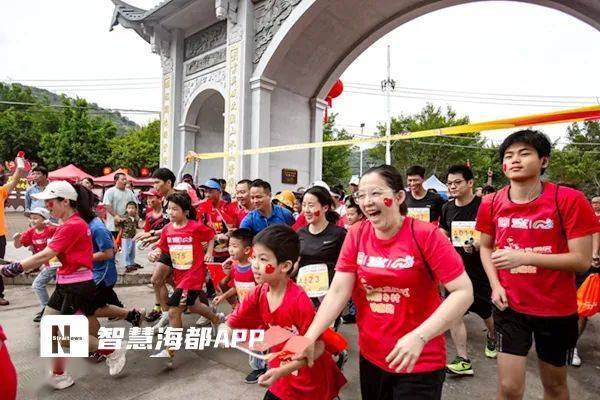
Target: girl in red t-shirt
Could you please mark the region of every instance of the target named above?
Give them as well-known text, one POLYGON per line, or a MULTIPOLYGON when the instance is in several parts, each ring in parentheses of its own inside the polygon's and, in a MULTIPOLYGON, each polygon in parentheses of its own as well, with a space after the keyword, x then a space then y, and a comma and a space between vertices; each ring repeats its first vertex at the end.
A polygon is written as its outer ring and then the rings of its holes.
MULTIPOLYGON (((168 301, 169 311, 169 323, 171 327, 182 328, 182 315, 186 308, 190 311, 205 317, 215 326, 221 323, 224 317, 221 313, 215 314, 208 305, 207 295, 202 291, 207 271, 205 261, 212 261, 212 254, 214 246, 214 231, 202 223, 195 221, 196 215, 189 196, 186 192, 177 192, 167 196, 168 206, 167 211, 171 222, 163 228, 157 249, 149 255, 149 261, 154 262, 159 260, 162 254, 169 256, 172 261, 175 289, 168 301), (207 251, 205 255, 202 242, 208 242, 207 251)), ((169 357, 168 365, 171 366, 175 351, 170 349, 165 349, 156 355, 156 357, 169 357)))
MULTIPOLYGON (((401 215, 400 206, 406 197, 401 176, 394 167, 385 165, 369 169, 362 177, 355 197, 367 218, 351 227, 346 237, 336 268, 336 272, 330 288, 305 336, 314 341, 323 333, 344 308, 351 295, 357 307, 357 323, 359 334, 361 391, 363 399, 402 399, 407 398, 440 399, 445 373, 446 354, 443 333, 458 318, 464 314, 473 299, 472 287, 459 256, 445 236, 433 225, 401 215), (442 303, 438 290, 439 280, 450 293, 442 303)), ((312 363, 312 346, 303 355, 312 363)))
MULTIPOLYGON (((96 285, 94 284, 92 271, 93 263, 93 250, 91 234, 85 219, 94 215, 92 193, 80 184, 72 185, 65 181, 55 181, 48 184, 43 193, 33 194, 34 198, 45 201, 45 206, 53 217, 62 220, 52 239, 43 250, 23 260, 0 267, 0 274, 9 277, 14 277, 25 271, 35 269, 57 257, 61 264, 56 273, 57 285, 46 306, 45 315, 66 315, 81 314, 86 315, 91 326, 97 326, 98 322, 94 314, 97 309, 106 305, 96 300, 96 285)), ((56 389, 64 389, 74 384, 73 378, 65 371, 63 358, 53 358, 53 367, 48 383, 56 389)), ((122 348, 117 350, 99 350, 102 354, 107 355, 106 361, 111 376, 121 372, 125 364, 126 347, 124 343, 122 348)), ((89 352, 98 350, 98 338, 90 334, 89 339, 89 352)))

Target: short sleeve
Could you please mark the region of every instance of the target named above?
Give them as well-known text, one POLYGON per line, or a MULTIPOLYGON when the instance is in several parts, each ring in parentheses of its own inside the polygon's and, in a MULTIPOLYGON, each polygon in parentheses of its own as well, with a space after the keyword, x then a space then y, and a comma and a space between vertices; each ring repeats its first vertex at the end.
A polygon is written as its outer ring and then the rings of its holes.
POLYGON ((313 321, 315 314, 316 314, 314 305, 306 294, 302 291, 299 295, 297 299, 297 303, 295 309, 295 318, 294 320, 298 329, 300 335, 304 335, 307 331, 313 321))
POLYGON ((456 278, 464 272, 464 265, 460 256, 444 234, 438 229, 431 229, 428 233, 424 232, 420 235, 415 235, 418 241, 425 258, 435 277, 444 284, 448 283, 456 278))
POLYGON ((450 204, 451 203, 447 203, 442 206, 440 219, 439 224, 440 228, 441 228, 447 232, 451 233, 451 229, 448 225, 448 222, 446 216, 448 208, 448 204, 450 204))
POLYGON ((167 241, 167 234, 168 228, 166 225, 165 228, 161 231, 161 235, 158 243, 157 246, 161 251, 163 253, 169 254, 169 249, 167 241))
POLYGON ((22 233, 20 240, 22 246, 31 246, 33 243, 32 239, 33 233, 34 228, 31 228, 22 233))
MULTIPOLYGON (((48 245, 54 252, 59 253, 64 253, 70 249, 76 242, 73 238, 81 236, 83 232, 80 232, 82 225, 69 223, 59 226, 51 241, 48 245)), ((87 228, 87 224, 85 227, 87 228)))
POLYGON ((490 194, 483 198, 477 214, 476 221, 476 225, 475 229, 478 231, 486 234, 493 237, 495 236, 495 227, 493 221, 492 210, 491 210, 493 199, 494 194, 490 194))
POLYGON ((248 214, 247 214, 241 222, 240 224, 240 228, 245 228, 254 231, 252 227, 252 219, 251 221, 252 212, 248 214))
POLYGON ((260 312, 260 296, 263 285, 260 285, 255 287, 252 291, 248 292, 244 298, 227 318, 227 324, 230 328, 245 329, 250 329, 259 328, 264 324, 260 312))
POLYGON ((112 201, 112 196, 113 192, 110 188, 109 191, 108 189, 104 195, 103 199, 103 203, 106 204, 111 205, 112 201))
POLYGON ((359 229, 362 225, 362 222, 351 227, 349 232, 346 235, 343 243, 341 249, 336 266, 336 271, 343 272, 349 272, 356 273, 358 268, 357 260, 358 248, 358 237, 360 232, 359 229))
POLYGON ((292 226, 294 225, 295 221, 295 220, 292 213, 287 209, 282 207, 282 212, 283 210, 285 220, 287 225, 292 226))
POLYGON ((113 238, 110 232, 106 229, 99 228, 92 231, 92 238, 97 247, 100 252, 104 252, 106 250, 114 248, 114 243, 113 238))
POLYGON ((215 237, 215 232, 204 224, 200 222, 199 222, 197 227, 196 230, 198 234, 199 238, 201 242, 207 242, 211 240, 215 237))
POLYGON ((597 222, 597 218, 590 204, 582 192, 568 188, 559 188, 559 203, 560 211, 563 222, 566 235, 568 239, 573 239, 586 236, 600 231, 597 222))
POLYGON ((5 184, 5 186, 0 186, 0 201, 3 201, 7 199, 9 194, 5 184))

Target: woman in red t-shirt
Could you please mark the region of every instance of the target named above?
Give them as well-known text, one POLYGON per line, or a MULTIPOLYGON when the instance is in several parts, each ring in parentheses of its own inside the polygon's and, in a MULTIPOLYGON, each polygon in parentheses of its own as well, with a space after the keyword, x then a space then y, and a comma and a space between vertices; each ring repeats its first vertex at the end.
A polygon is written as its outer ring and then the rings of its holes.
MULTIPOLYGON (((355 196, 366 218, 351 227, 345 239, 336 268, 336 272, 330 288, 305 336, 314 341, 320 336, 342 311, 351 295, 357 307, 357 323, 359 334, 361 391, 363 399, 403 399, 407 398, 440 399, 445 375, 446 352, 443 332, 449 328, 452 322, 464 314, 473 299, 471 282, 465 272, 461 259, 445 236, 434 226, 402 215, 399 208, 405 198, 402 177, 394 167, 383 165, 369 169, 363 176, 355 196), (442 303, 438 290, 438 281, 450 292, 442 303)), ((311 364, 313 346, 303 354, 311 364)))
MULTIPOLYGON (((34 198, 45 201, 45 206, 50 212, 51 216, 61 221, 54 235, 43 250, 23 260, 0 267, 0 273, 7 277, 14 277, 25 271, 37 268, 47 263, 50 259, 57 257, 61 264, 56 273, 57 285, 46 306, 45 315, 63 315, 84 314, 88 319, 91 326, 99 324, 94 316, 95 310, 106 305, 96 300, 96 287, 93 280, 93 248, 91 234, 87 224, 84 219, 94 215, 92 193, 80 184, 72 185, 65 181, 55 181, 48 184, 43 193, 33 194, 34 198)), ((64 360, 60 358, 53 358, 53 369, 48 383, 56 389, 66 389, 74 383, 73 378, 64 370, 64 360)), ((99 350, 102 354, 107 355, 106 361, 110 375, 116 375, 123 369, 125 362, 125 344, 120 350, 99 350)), ((98 338, 89 335, 89 352, 98 351, 98 338)))

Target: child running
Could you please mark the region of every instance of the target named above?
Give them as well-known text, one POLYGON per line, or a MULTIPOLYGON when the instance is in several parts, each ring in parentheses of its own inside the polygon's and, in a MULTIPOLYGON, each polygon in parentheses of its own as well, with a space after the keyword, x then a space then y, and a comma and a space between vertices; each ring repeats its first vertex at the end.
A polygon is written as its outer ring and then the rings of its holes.
MULTIPOLYGON (((50 217, 49 211, 41 207, 37 207, 30 211, 25 212, 25 216, 29 217, 31 228, 21 233, 18 233, 13 236, 15 249, 24 246, 29 247, 34 254, 38 253, 46 247, 50 238, 55 234, 56 227, 45 224, 50 217)), ((46 287, 56 277, 56 264, 54 266, 48 261, 42 267, 40 271, 34 280, 32 286, 40 301, 41 309, 36 315, 33 320, 36 324, 40 322, 49 297, 46 287)))
MULTIPOLYGON (((252 243, 254 235, 250 229, 242 228, 234 231, 230 234, 229 245, 229 249, 230 259, 223 264, 230 270, 229 275, 220 284, 220 288, 224 292, 213 300, 213 305, 218 306, 222 301, 226 300, 233 304, 241 303, 248 293, 254 290, 256 283, 249 258, 252 253, 252 243)), ((260 376, 267 371, 265 360, 250 356, 249 361, 252 370, 246 377, 244 382, 250 384, 257 383, 260 376)))
MULTIPOLYGON (((297 335, 303 335, 310 325, 315 314, 315 309, 311 301, 302 288, 294 283, 289 276, 299 256, 300 248, 299 238, 292 228, 279 224, 270 226, 259 233, 254 239, 252 268, 258 286, 249 293, 229 317, 227 321, 228 328, 249 329, 277 326, 287 329, 297 335)), ((306 367, 306 360, 292 361, 284 364, 276 360, 269 361, 269 370, 258 379, 259 384, 269 387, 264 400, 330 400, 337 397, 346 380, 329 353, 324 350, 323 341, 317 341, 314 366, 306 367)), ((272 353, 281 350, 284 345, 278 345, 271 349, 272 353)))
MULTIPOLYGON (((205 259, 212 259, 212 251, 214 247, 214 231, 202 223, 195 221, 196 215, 189 196, 186 192, 175 192, 167 197, 168 205, 167 211, 171 222, 162 230, 157 249, 149 255, 149 260, 155 262, 160 259, 162 253, 168 255, 172 259, 175 290, 168 301, 169 308, 168 313, 170 326, 176 328, 182 328, 182 315, 186 308, 190 311, 205 317, 215 326, 219 325, 224 317, 223 314, 216 314, 209 308, 206 293, 202 290, 206 275, 205 259), (208 242, 208 246, 206 256, 201 242, 208 242)), ((172 366, 174 354, 173 349, 165 349, 154 357, 169 357, 168 366, 172 366)))

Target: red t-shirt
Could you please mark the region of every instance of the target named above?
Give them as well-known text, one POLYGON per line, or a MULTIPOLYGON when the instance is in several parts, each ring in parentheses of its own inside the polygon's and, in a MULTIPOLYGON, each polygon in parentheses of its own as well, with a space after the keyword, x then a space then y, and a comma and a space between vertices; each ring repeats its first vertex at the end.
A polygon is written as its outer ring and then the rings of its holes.
POLYGON ((250 291, 254 290, 256 283, 252 269, 251 265, 243 266, 240 265, 235 261, 232 266, 231 271, 229 285, 231 287, 235 287, 239 301, 241 302, 250 291))
POLYGON ((144 227, 144 232, 148 232, 151 230, 159 230, 163 228, 167 224, 169 220, 167 215, 162 212, 155 216, 152 209, 146 213, 144 227))
MULTIPOLYGON (((42 232, 38 232, 35 228, 31 228, 22 233, 20 240, 21 244, 26 247, 31 246, 34 254, 38 253, 47 247, 48 241, 54 234, 57 228, 53 226, 45 226, 42 232)), ((45 265, 49 265, 48 261, 45 265)))
POLYGON ((204 253, 202 242, 207 242, 214 238, 214 232, 203 223, 192 220, 188 220, 187 225, 176 229, 171 222, 163 228, 159 242, 158 247, 162 252, 170 255, 172 261, 174 278, 175 284, 178 289, 191 290, 202 290, 205 281, 206 273, 206 267, 204 261, 204 253))
POLYGON ((238 203, 236 201, 235 203, 231 203, 231 204, 236 206, 235 210, 235 215, 236 219, 235 224, 236 227, 239 227, 243 219, 249 214, 251 210, 245 208, 238 203))
POLYGON ((292 229, 297 232, 299 230, 308 225, 306 218, 303 213, 300 213, 297 218, 294 224, 292 225, 292 229))
MULTIPOLYGON (((315 307, 302 288, 290 280, 287 285, 286 292, 280 306, 273 311, 270 310, 267 297, 269 286, 265 284, 258 286, 250 292, 228 318, 227 323, 231 328, 246 329, 254 329, 266 326, 278 326, 287 329, 296 335, 304 335, 312 322, 315 314, 315 307)), ((328 352, 324 352, 315 362, 312 368, 304 367, 292 374, 279 379, 269 388, 270 392, 282 400, 330 400, 338 396, 340 388, 345 385, 346 380, 328 352)), ((285 344, 281 344, 271 349, 272 352, 280 351, 285 344)), ((278 366, 278 361, 270 361, 268 367, 273 368, 278 366)))
MULTIPOLYGON (((226 224, 234 225, 236 220, 237 207, 231 203, 228 203, 223 200, 220 201, 217 207, 214 207, 211 201, 207 199, 200 203, 197 208, 197 220, 203 222, 214 231, 216 235, 227 232, 227 228, 226 224)), ((229 257, 227 242, 215 242, 215 247, 213 253, 214 257, 229 257)))
POLYGON ((87 269, 91 272, 93 264, 93 248, 91 232, 85 221, 79 215, 75 214, 58 226, 52 238, 48 240, 48 247, 57 253, 57 256, 61 264, 57 271, 57 276, 65 276, 74 274, 83 267, 87 269))
MULTIPOLYGON (((583 194, 575 189, 544 182, 542 192, 538 198, 528 203, 522 204, 513 203, 509 198, 509 186, 505 187, 496 193, 487 195, 483 199, 477 215, 476 229, 494 238, 494 249, 519 249, 545 254, 556 254, 568 252, 567 240, 590 235, 598 231, 598 225, 593 210, 583 194)), ((509 270, 498 270, 499 281, 506 291, 509 307, 521 313, 538 316, 565 316, 575 314, 577 310, 575 276, 573 272, 559 271, 531 266, 523 266, 509 270)))
POLYGON ((11 400, 16 399, 17 391, 17 375, 16 370, 10 358, 6 344, 6 337, 0 324, 0 399, 11 400))
MULTIPOLYGON (((438 280, 445 284, 453 280, 463 273, 464 267, 461 258, 443 233, 432 224, 406 217, 401 228, 393 238, 386 240, 377 238, 374 229, 368 220, 363 220, 352 225, 346 236, 335 271, 356 273, 356 282, 353 292, 353 299, 357 307, 357 324, 359 332, 359 346, 361 354, 369 361, 385 371, 395 373, 388 366, 385 358, 393 348, 399 339, 419 326, 437 309, 441 302, 438 290, 438 280), (421 250, 427 262, 427 266, 424 262, 421 250), (419 242, 418 248, 414 238, 419 242)), ((446 363, 445 336, 439 335, 427 343, 415 365, 413 373, 430 372, 444 368, 446 363)))

